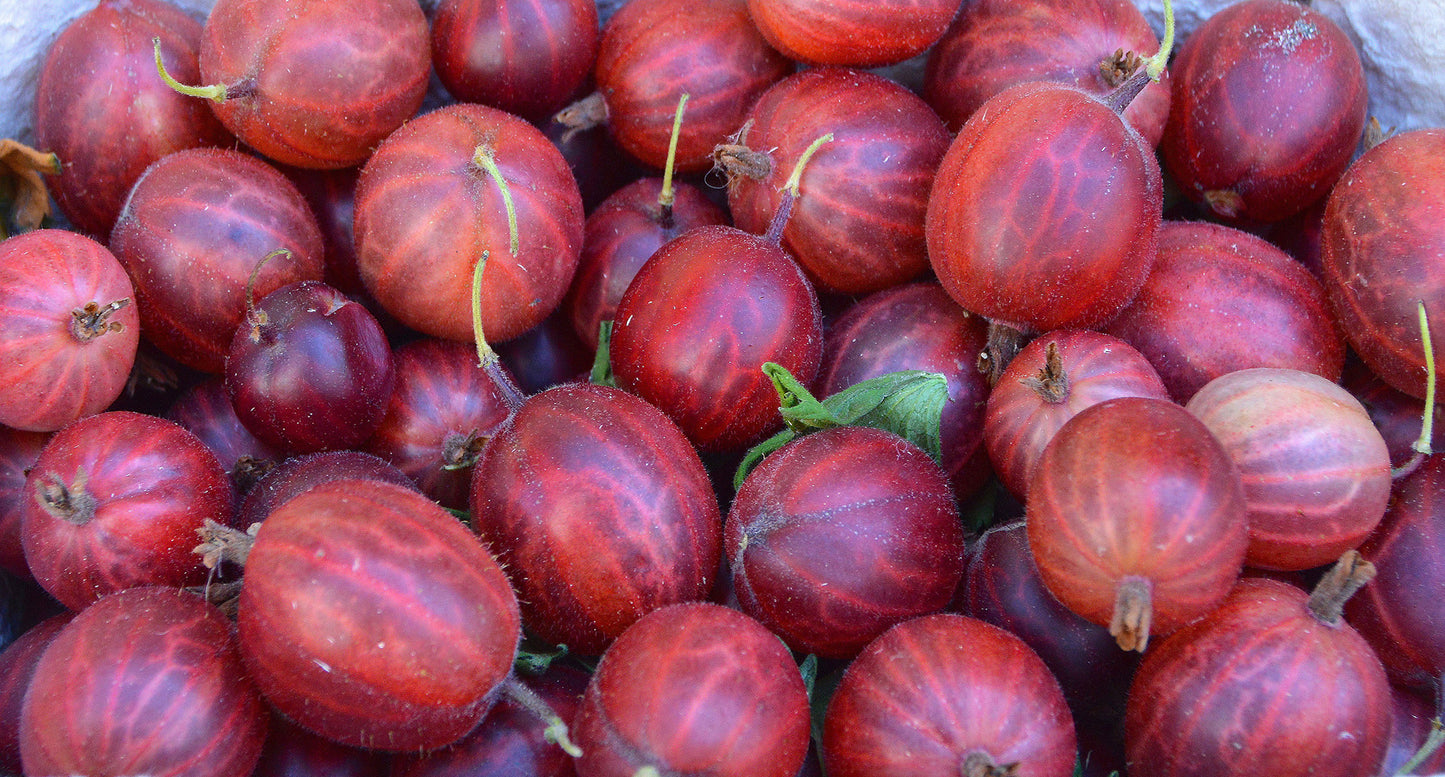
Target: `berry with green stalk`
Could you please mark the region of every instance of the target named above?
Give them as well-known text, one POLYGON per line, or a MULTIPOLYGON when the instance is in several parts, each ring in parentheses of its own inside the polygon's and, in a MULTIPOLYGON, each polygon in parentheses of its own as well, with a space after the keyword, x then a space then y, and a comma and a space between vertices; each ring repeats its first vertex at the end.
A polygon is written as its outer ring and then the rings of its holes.
MULTIPOLYGON (((821 313, 816 294, 799 267, 781 246, 782 233, 799 192, 799 182, 811 152, 801 156, 785 187, 786 191, 766 235, 759 236, 726 225, 695 228, 664 245, 643 265, 620 302, 611 341, 612 366, 618 386, 638 394, 666 412, 699 448, 712 451, 738 451, 762 439, 777 424, 775 392, 769 378, 759 370, 765 362, 778 362, 806 386, 818 374, 822 346, 821 313)), ((826 135, 812 142, 814 151, 832 138, 826 135)))

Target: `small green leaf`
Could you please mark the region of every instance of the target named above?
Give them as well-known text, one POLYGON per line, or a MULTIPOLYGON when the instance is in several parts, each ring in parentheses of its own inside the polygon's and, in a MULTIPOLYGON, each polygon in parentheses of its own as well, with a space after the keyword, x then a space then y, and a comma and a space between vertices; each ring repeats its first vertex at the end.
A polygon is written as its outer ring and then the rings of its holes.
POLYGON ((610 343, 614 322, 610 320, 601 321, 599 326, 598 345, 590 375, 590 382, 597 385, 616 387, 615 381, 610 364, 610 343))
POLYGON ((818 673, 818 658, 816 654, 809 654, 801 663, 799 668, 805 686, 805 690, 810 700, 811 700, 818 673))
POLYGON ((516 655, 514 662, 514 669, 530 676, 539 676, 545 673, 555 661, 567 655, 568 651, 566 644, 560 644, 552 648, 530 649, 527 645, 523 645, 516 655))
POLYGON ((877 428, 898 434, 921 448, 936 461, 941 461, 940 421, 943 408, 948 400, 946 379, 942 374, 919 371, 900 371, 859 382, 821 401, 816 398, 782 366, 768 361, 761 369, 772 380, 780 398, 780 411, 787 429, 749 450, 740 464, 734 478, 734 489, 740 488, 748 473, 766 456, 799 435, 820 429, 849 425, 877 428))
POLYGON ((814 742, 821 748, 822 742, 823 722, 829 705, 833 696, 842 680, 843 674, 846 667, 840 667, 818 676, 815 680, 810 698, 810 712, 814 742))

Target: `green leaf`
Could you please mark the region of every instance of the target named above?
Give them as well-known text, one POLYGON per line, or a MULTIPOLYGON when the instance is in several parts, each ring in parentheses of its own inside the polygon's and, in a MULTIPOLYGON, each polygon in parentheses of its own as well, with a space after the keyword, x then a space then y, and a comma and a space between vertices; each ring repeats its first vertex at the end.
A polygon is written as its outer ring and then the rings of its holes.
POLYGON ((514 660, 514 669, 530 676, 539 676, 545 673, 555 661, 568 655, 568 650, 566 644, 560 644, 553 647, 531 647, 525 644, 518 650, 514 660))
POLYGON ((610 320, 603 320, 599 326, 598 345, 590 375, 590 382, 597 385, 616 387, 615 381, 610 364, 610 343, 614 322, 610 320))
POLYGON ((942 374, 911 370, 891 373, 857 383, 821 401, 816 398, 782 366, 768 361, 761 369, 773 382, 780 399, 780 412, 787 428, 747 452, 734 476, 734 490, 738 489, 751 471, 764 457, 792 440, 796 436, 820 429, 850 425, 877 428, 898 434, 921 448, 936 461, 941 462, 940 418, 943 408, 948 400, 946 379, 942 374))
POLYGON ((846 666, 819 675, 815 680, 812 693, 810 697, 810 711, 812 734, 814 741, 821 751, 822 741, 823 725, 827 709, 843 677, 846 666))
POLYGON ((810 700, 811 700, 818 673, 818 658, 816 654, 808 654, 800 664, 800 671, 805 686, 805 690, 810 700))
POLYGON ((946 379, 942 374, 919 371, 900 371, 863 381, 827 398, 823 402, 842 425, 866 426, 894 432, 921 448, 937 461, 941 461, 941 439, 940 424, 942 410, 948 400, 946 379))

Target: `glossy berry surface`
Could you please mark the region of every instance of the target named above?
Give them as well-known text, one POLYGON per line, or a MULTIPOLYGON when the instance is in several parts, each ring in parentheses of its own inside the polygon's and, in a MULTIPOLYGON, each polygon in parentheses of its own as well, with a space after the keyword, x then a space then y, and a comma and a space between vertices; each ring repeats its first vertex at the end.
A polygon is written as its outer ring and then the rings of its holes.
MULTIPOLYGON (((1422 300, 1432 321, 1440 320, 1445 306, 1445 278, 1441 278, 1438 258, 1445 253, 1445 134, 1445 130, 1429 129, 1399 134, 1366 151, 1348 170, 1327 199, 1321 234, 1322 281, 1333 311, 1351 346, 1376 375, 1400 391, 1422 399, 1425 395, 1426 372, 1416 304, 1422 300)), ((1437 343, 1435 356, 1445 356, 1437 343)))
POLYGON ((1308 6, 1281 0, 1245 0, 1215 13, 1183 41, 1171 66, 1173 82, 1169 118, 1160 147, 1162 159, 1186 196, 1205 205, 1221 218, 1271 222, 1290 217, 1324 196, 1349 164, 1365 126, 1367 100, 1365 76, 1357 50, 1343 30, 1328 17, 1308 6))
POLYGON ((121 262, 103 245, 81 235, 55 229, 43 229, 17 236, 0 243, 0 327, 6 334, 0 353, 6 367, 0 389, 0 424, 17 429, 48 432, 105 409, 119 397, 129 379, 140 339, 140 319, 134 287, 121 262))
POLYGON ((575 382, 534 395, 491 435, 473 472, 470 508, 474 528, 507 568, 516 587, 529 630, 546 642, 566 644, 572 653, 598 655, 634 621, 659 607, 705 598, 714 581, 721 555, 721 516, 706 470, 683 434, 660 410, 621 390, 575 382))
POLYGON ((227 525, 234 514, 230 484, 216 457, 197 437, 176 424, 151 416, 125 411, 109 411, 74 423, 52 437, 27 475, 25 512, 21 526, 21 538, 28 566, 38 582, 59 601, 77 612, 108 593, 143 585, 181 586, 202 583, 205 571, 194 553, 198 531, 207 519, 227 525))
POLYGON ((777 391, 760 367, 767 362, 779 363, 807 386, 818 374, 822 346, 821 313, 815 292, 797 265, 775 243, 729 226, 699 227, 664 245, 640 270, 619 304, 610 353, 618 386, 638 394, 667 413, 697 447, 706 450, 739 450, 757 441, 779 424, 777 391))
POLYGON ((1167 634, 1214 609, 1239 577, 1248 540, 1244 491, 1237 467, 1207 428, 1179 405, 1155 398, 1123 397, 1096 404, 1068 420, 1045 450, 1028 488, 1027 523, 1030 546, 1046 585, 1067 607, 1096 624, 1109 625, 1123 648, 1143 650, 1149 633, 1167 634), (1147 605, 1141 634, 1128 615, 1130 587, 1142 589, 1147 605))
POLYGON ((841 427, 809 433, 767 457, 745 480, 727 517, 724 542, 741 609, 773 629, 797 652, 835 658, 849 658, 887 628, 912 617, 943 610, 963 575, 964 534, 943 470, 921 450, 889 432, 865 427, 841 427))
POLYGON ((383 419, 396 380, 391 348, 376 319, 362 306, 335 289, 315 280, 282 286, 264 298, 251 310, 232 338, 226 362, 226 388, 240 422, 258 438, 279 449, 296 454, 357 447, 370 438, 383 419))
POLYGON ((1154 262, 1162 207, 1162 182, 1152 147, 1101 100, 1077 88, 1043 82, 1016 85, 992 97, 956 135, 936 174, 926 221, 929 259, 941 283, 964 309, 1021 330, 1039 332, 1066 327, 1091 327, 1104 323, 1130 302, 1145 281, 1154 262))
POLYGON ((958 615, 934 615, 902 622, 872 642, 846 671, 828 707, 823 723, 822 750, 824 768, 834 777, 860 777, 883 774, 917 777, 946 774, 990 774, 983 767, 1012 768, 1019 774, 1062 777, 1072 774, 1076 752, 1074 725, 1057 682, 1037 655, 1017 637, 982 621, 958 615))
POLYGON ((631 777, 648 766, 663 774, 704 771, 718 777, 793 777, 802 765, 808 747, 809 721, 806 692, 793 657, 776 637, 755 621, 734 610, 707 603, 689 603, 659 609, 637 621, 605 653, 585 693, 572 733, 583 754, 577 761, 578 774, 590 777, 631 777))
POLYGON ((249 773, 258 760, 269 722, 261 698, 243 669, 236 647, 234 627, 220 611, 196 595, 167 588, 147 586, 107 596, 65 625, 39 660, 21 716, 21 754, 26 774, 143 774, 208 777, 249 773))
POLYGON ((241 92, 214 106, 217 116, 239 139, 271 159, 298 167, 328 169, 352 166, 366 160, 378 143, 415 113, 424 99, 431 62, 426 19, 417 4, 403 0, 365 0, 343 4, 319 0, 222 0, 214 5, 204 26, 199 56, 201 76, 209 84, 220 84, 241 92))
POLYGON ((107 239, 132 185, 150 164, 174 151, 201 146, 221 146, 233 141, 206 103, 173 92, 155 73, 153 39, 159 39, 167 71, 181 81, 192 84, 199 78, 198 55, 202 25, 172 4, 156 0, 105 0, 67 26, 50 47, 35 87, 36 147, 55 153, 62 162, 62 172, 46 182, 61 209, 78 228, 100 240, 107 239))
POLYGON ((762 95, 748 114, 750 127, 738 141, 765 153, 769 172, 757 180, 745 174, 730 175, 727 201, 737 227, 754 233, 765 233, 784 196, 783 190, 800 159, 819 137, 832 136, 810 156, 799 180, 799 192, 781 241, 819 287, 855 295, 880 290, 911 280, 929 268, 923 226, 934 174, 950 142, 942 122, 922 100, 896 83, 870 73, 840 68, 815 68, 785 78, 762 95))
POLYGON ((147 341, 189 368, 220 375, 231 340, 245 315, 248 281, 257 263, 270 252, 285 248, 291 256, 268 261, 250 286, 257 300, 283 285, 303 280, 321 280, 324 271, 323 242, 317 222, 299 191, 280 172, 255 157, 230 149, 195 149, 173 153, 152 165, 133 187, 108 243, 135 283, 138 308, 147 341))
POLYGON ((1307 605, 1308 595, 1294 586, 1270 580, 1242 580, 1215 612, 1149 649, 1131 687, 1126 722, 1130 774, 1179 776, 1202 775, 1318 774, 1345 777, 1374 773, 1386 753, 1390 726, 1390 698, 1384 670, 1366 642, 1346 623, 1325 624, 1316 618, 1307 605))
POLYGON ((386 311, 405 326, 434 337, 472 342, 471 280, 475 264, 487 255, 481 292, 483 330, 489 342, 496 343, 516 337, 542 321, 560 302, 575 271, 583 234, 582 202, 576 181, 561 154, 539 130, 517 117, 487 106, 459 103, 428 113, 389 136, 363 166, 355 197, 355 235, 359 273, 366 287, 386 311), (501 188, 477 160, 478 153, 490 153, 508 188, 519 228, 516 252, 511 251, 508 210, 501 188))
POLYGON ((265 520, 248 555, 237 620, 245 667, 269 702, 290 719, 313 732, 348 745, 395 751, 442 747, 459 739, 475 726, 494 700, 493 692, 510 670, 521 632, 516 598, 502 570, 467 528, 426 497, 391 483, 345 479, 318 486, 282 505, 265 520))

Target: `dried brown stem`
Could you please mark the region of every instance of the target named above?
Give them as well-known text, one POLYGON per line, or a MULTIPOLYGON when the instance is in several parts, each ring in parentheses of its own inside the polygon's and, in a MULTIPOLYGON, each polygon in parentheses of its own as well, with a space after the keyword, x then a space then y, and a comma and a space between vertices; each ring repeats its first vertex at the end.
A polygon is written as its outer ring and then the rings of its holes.
POLYGON ((128 297, 108 303, 103 306, 93 301, 86 303, 83 307, 73 309, 70 328, 71 334, 81 343, 89 342, 106 333, 122 331, 124 327, 120 322, 108 320, 111 314, 131 303, 128 297))
POLYGON ((725 142, 717 145, 712 152, 713 160, 713 169, 722 171, 726 177, 728 189, 732 189, 738 181, 744 178, 756 181, 764 180, 773 172, 773 163, 771 154, 765 151, 756 151, 747 146, 747 136, 754 121, 749 119, 737 132, 727 138, 725 142))
POLYGON ((1019 763, 1012 763, 1000 765, 988 754, 979 750, 972 750, 965 756, 960 767, 960 777, 1017 777, 1019 763))
POLYGON ((58 474, 48 473, 39 479, 36 486, 36 493, 45 512, 55 518, 77 526, 83 526, 95 518, 98 505, 97 498, 86 489, 88 475, 83 471, 78 471, 71 484, 67 485, 58 474))
POLYGON ((576 134, 605 124, 608 120, 609 110, 602 92, 595 92, 569 105, 554 115, 553 120, 567 129, 562 138, 563 143, 569 142, 576 134))
POLYGON ((1145 60, 1134 52, 1120 48, 1112 55, 1101 61, 1099 67, 1106 84, 1112 88, 1117 88, 1145 64, 1145 60))
POLYGON ((1368 151, 1393 136, 1397 130, 1394 126, 1386 129, 1382 126, 1377 117, 1371 116, 1366 126, 1363 139, 1363 150, 1368 151))
POLYGON ((465 434, 458 432, 450 432, 444 439, 442 445, 442 469, 450 471, 466 469, 472 467, 477 461, 483 448, 489 438, 480 434, 478 430, 473 429, 465 434))
POLYGON ((1116 599, 1109 630, 1122 650, 1144 652, 1148 642, 1152 617, 1152 582, 1147 578, 1129 574, 1121 579, 1116 588, 1116 599))
POLYGON ((1037 393, 1046 402, 1053 404, 1061 403, 1067 398, 1070 386, 1067 373, 1064 369, 1056 341, 1051 341, 1046 345, 1045 366, 1034 376, 1023 378, 1020 382, 1037 393))
POLYGON ((1023 348, 1028 338, 1019 330, 1009 325, 990 320, 988 328, 987 341, 983 351, 978 354, 976 366, 979 372, 985 374, 990 386, 996 385, 1004 370, 1023 348))
POLYGON ((1308 606, 1315 618, 1326 625, 1335 626, 1340 624, 1345 603, 1364 585, 1376 575, 1376 567, 1355 550, 1347 550, 1339 560, 1318 582, 1309 597, 1308 606))
POLYGON ((245 532, 220 524, 213 520, 206 519, 202 527, 196 530, 202 541, 193 551, 202 557, 202 563, 209 569, 215 569, 223 562, 227 561, 244 566, 261 524, 257 523, 251 525, 245 532))

